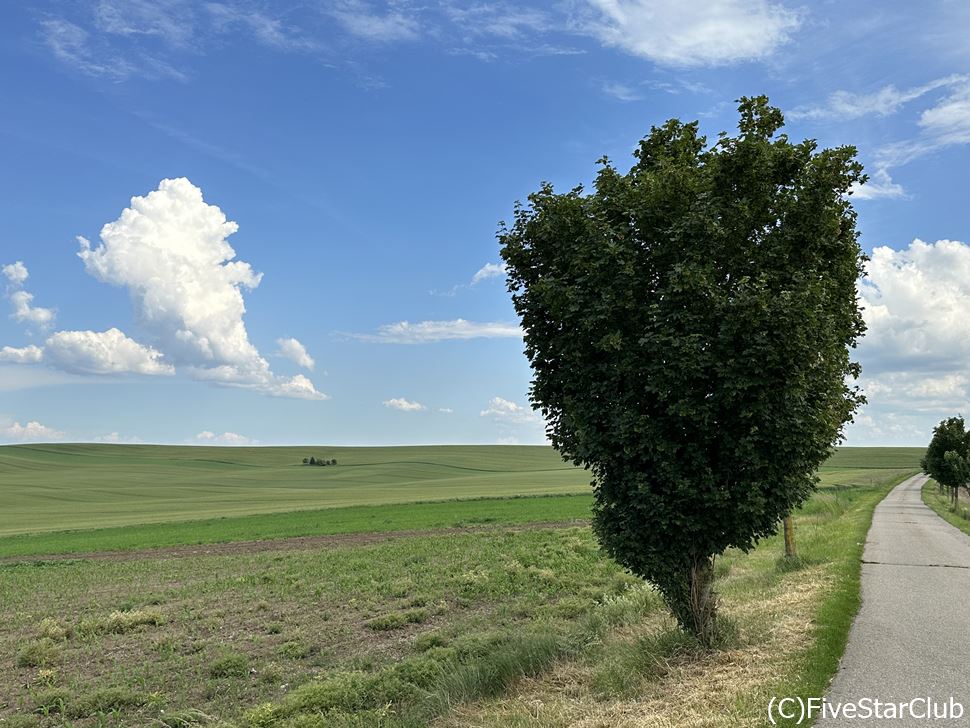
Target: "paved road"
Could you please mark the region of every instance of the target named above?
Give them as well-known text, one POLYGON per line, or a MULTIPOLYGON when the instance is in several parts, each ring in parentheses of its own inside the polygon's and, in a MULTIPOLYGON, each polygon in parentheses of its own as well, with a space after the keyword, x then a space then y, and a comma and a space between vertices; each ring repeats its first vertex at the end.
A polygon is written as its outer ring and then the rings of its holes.
POLYGON ((877 725, 898 727, 921 726, 970 726, 970 537, 944 521, 923 504, 919 493, 927 477, 920 475, 901 483, 877 506, 864 550, 862 573, 862 605, 852 629, 844 657, 828 696, 829 702, 848 701, 870 698, 896 702, 928 697, 946 702, 953 697, 967 709, 964 717, 958 720, 883 719, 821 719, 815 724, 820 727, 877 725))

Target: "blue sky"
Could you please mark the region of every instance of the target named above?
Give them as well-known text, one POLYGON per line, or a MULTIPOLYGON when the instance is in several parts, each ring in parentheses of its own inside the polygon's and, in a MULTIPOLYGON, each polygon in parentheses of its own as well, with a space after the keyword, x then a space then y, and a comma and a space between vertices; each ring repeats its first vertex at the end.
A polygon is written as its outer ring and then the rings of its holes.
POLYGON ((870 403, 849 431, 849 444, 923 444, 934 423, 970 402, 970 222, 964 181, 970 155, 970 11, 964 2, 854 2, 579 0, 554 4, 338 1, 205 3, 176 0, 64 0, 4 5, 0 12, 0 268, 0 441, 77 440, 215 443, 329 443, 333 444, 543 442, 542 423, 526 406, 530 374, 498 264, 496 224, 545 179, 564 189, 590 180, 603 153, 625 166, 638 139, 668 117, 697 118, 710 136, 735 125, 734 98, 763 92, 786 111, 790 136, 857 145, 873 181, 855 196, 864 246, 874 254, 868 281, 859 285, 871 331, 860 351, 870 403))

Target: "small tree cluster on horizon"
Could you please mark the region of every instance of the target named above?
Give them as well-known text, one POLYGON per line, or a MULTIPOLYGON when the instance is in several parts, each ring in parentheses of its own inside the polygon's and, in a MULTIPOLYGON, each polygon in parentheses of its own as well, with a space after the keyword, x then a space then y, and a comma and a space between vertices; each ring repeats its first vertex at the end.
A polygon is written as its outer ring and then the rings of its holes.
POLYGON ((304 465, 313 465, 322 466, 337 465, 337 459, 327 459, 317 458, 312 456, 308 458, 306 456, 302 461, 304 465))
POLYGON ((921 462, 922 469, 936 481, 941 491, 948 494, 953 508, 956 509, 959 503, 959 492, 962 487, 970 494, 970 434, 966 430, 963 417, 958 416, 943 420, 933 429, 933 437, 921 462))

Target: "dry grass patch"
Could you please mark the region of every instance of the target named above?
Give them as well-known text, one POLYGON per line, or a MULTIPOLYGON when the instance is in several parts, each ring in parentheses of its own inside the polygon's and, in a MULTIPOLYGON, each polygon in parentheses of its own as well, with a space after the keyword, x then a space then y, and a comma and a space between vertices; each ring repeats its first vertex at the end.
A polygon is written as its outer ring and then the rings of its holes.
POLYGON ((548 674, 522 681, 516 691, 505 698, 462 706, 434 724, 438 728, 453 728, 478 726, 608 728, 624 727, 677 728, 739 728, 762 725, 764 712, 757 707, 768 700, 780 677, 789 670, 792 656, 810 646, 813 621, 822 593, 831 585, 832 577, 824 567, 817 566, 784 576, 775 587, 762 594, 731 598, 730 579, 726 581, 721 615, 738 629, 734 645, 718 651, 704 651, 687 641, 668 617, 657 615, 637 628, 614 631, 595 655, 558 664, 548 674))

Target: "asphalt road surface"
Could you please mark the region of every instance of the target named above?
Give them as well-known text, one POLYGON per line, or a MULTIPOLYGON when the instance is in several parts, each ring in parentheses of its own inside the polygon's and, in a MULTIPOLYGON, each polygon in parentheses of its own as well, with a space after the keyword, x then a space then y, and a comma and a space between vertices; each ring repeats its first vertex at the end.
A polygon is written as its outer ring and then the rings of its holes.
MULTIPOLYGON (((932 717, 934 700, 938 710, 953 698, 964 707, 962 718, 936 720, 917 717, 851 718, 845 716, 820 718, 815 726, 830 728, 836 726, 970 726, 970 538, 932 512, 921 500, 920 490, 927 477, 920 474, 900 484, 877 506, 864 550, 861 587, 862 605, 851 631, 845 655, 827 697, 830 704, 878 700, 895 703, 917 700, 911 707, 918 716, 927 711, 932 717)), ((883 708, 882 715, 891 715, 893 708, 883 708)), ((874 711, 875 705, 870 701, 868 710, 874 711)))

